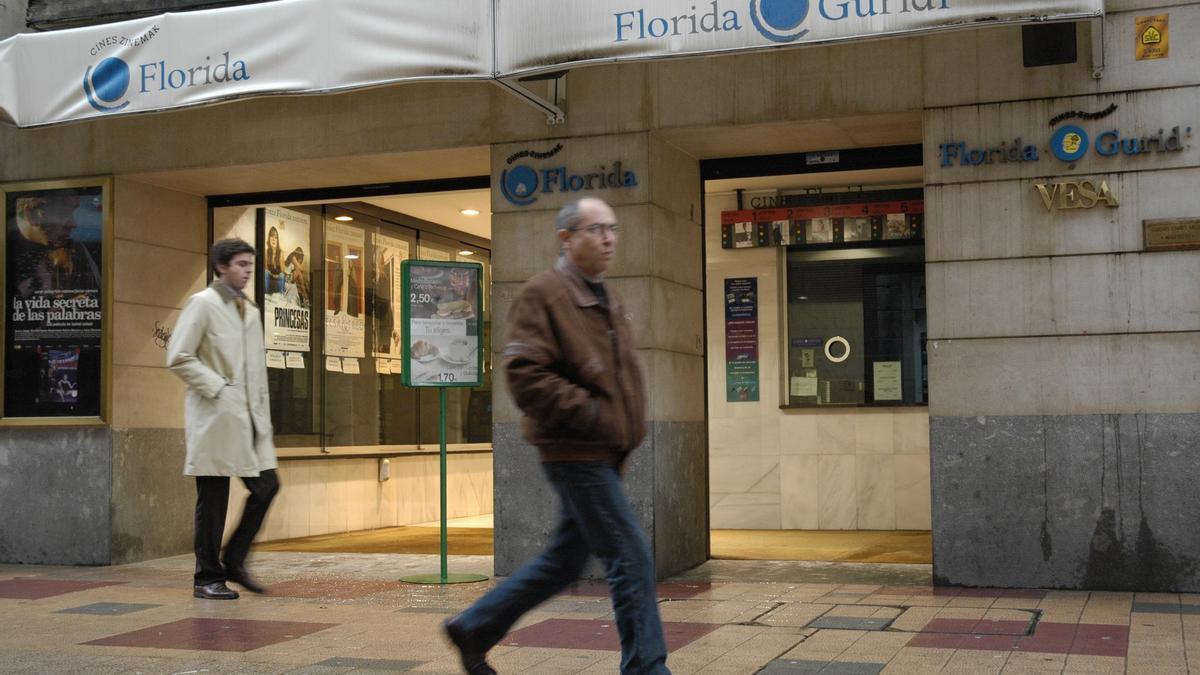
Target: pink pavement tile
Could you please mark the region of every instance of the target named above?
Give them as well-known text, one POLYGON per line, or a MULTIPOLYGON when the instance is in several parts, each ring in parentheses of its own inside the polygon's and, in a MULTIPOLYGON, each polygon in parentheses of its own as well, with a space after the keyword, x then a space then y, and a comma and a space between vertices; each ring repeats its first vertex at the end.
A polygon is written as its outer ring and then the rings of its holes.
MULTIPOLYGON (((688 582, 668 582, 657 583, 656 592, 658 599, 669 599, 674 600, 689 599, 712 589, 713 583, 704 581, 688 582)), ((607 597, 610 592, 607 583, 596 581, 582 581, 572 585, 561 595, 591 597, 607 597)))
MULTIPOLYGON (((510 633, 500 644, 507 646, 618 651, 620 644, 615 622, 611 620, 548 619, 510 633)), ((664 635, 670 652, 676 650, 721 627, 724 624, 716 624, 681 622, 663 622, 664 635)))
POLYGON ((58 580, 31 578, 14 578, 6 580, 0 580, 0 598, 9 599, 40 599, 97 588, 118 585, 125 582, 81 581, 58 580))
POLYGON ((245 652, 310 634, 338 625, 327 623, 201 618, 189 618, 83 643, 87 645, 114 646, 212 651, 245 652))
POLYGON ((391 591, 400 590, 406 586, 398 581, 393 582, 337 579, 306 578, 271 584, 267 587, 266 595, 295 598, 330 599, 352 600, 391 591))

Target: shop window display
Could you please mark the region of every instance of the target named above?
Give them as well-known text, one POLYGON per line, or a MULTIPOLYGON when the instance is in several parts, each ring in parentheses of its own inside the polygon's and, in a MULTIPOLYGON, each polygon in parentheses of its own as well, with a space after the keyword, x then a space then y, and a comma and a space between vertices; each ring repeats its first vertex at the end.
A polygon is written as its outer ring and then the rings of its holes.
MULTIPOLYGON (((433 446, 438 444, 438 404, 436 392, 423 392, 401 385, 401 262, 406 259, 455 260, 464 244, 358 212, 346 223, 333 218, 348 212, 333 206, 270 206, 245 209, 230 207, 214 210, 214 239, 228 236, 253 237, 259 252, 258 301, 264 312, 272 418, 280 449, 322 448, 365 453, 433 446)), ((448 443, 491 443, 490 363, 485 362, 484 387, 449 391, 448 443)), ((487 251, 473 246, 473 257, 463 259, 489 266, 487 251)), ((485 310, 485 337, 491 334, 485 310)))

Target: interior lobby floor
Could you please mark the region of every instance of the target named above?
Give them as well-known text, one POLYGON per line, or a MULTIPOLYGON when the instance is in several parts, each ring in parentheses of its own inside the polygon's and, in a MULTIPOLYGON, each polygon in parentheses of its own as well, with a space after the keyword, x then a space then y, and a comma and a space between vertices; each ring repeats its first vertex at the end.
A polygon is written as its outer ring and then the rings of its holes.
MULTIPOLYGON (((659 607, 670 652, 667 664, 674 674, 809 673, 1182 673, 1200 660, 1200 594, 934 587, 929 565, 712 560, 658 584, 659 607)), ((250 570, 268 587, 265 595, 244 594, 235 601, 197 600, 190 594, 194 557, 187 555, 112 567, 0 565, 0 671, 26 673, 258 673, 461 672, 457 658, 440 631, 441 622, 465 608, 499 580, 449 586, 404 584, 399 577, 438 570, 437 555, 258 552, 250 560, 250 570)), ((618 673, 620 656, 612 609, 605 584, 585 580, 529 612, 487 657, 499 672, 542 675, 618 673)), ((451 556, 450 571, 492 575, 492 558, 485 556, 451 556)))
MULTIPOLYGON (((844 531, 712 530, 711 535, 711 558, 726 560, 772 560, 932 564, 932 544, 930 531, 844 531)), ((440 550, 440 528, 438 522, 317 536, 258 544, 256 550, 267 552, 438 554, 440 550)), ((450 555, 492 555, 492 515, 483 515, 448 521, 448 550, 450 555)))

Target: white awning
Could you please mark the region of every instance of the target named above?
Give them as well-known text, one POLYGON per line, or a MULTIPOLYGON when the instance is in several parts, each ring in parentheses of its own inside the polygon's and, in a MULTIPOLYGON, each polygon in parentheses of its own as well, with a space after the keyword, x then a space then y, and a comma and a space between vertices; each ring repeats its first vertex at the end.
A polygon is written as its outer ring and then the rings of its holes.
POLYGON ((1019 0, 665 0, 590 0, 586 2, 565 2, 561 0, 508 0, 496 3, 497 70, 509 76, 559 69, 571 65, 746 51, 905 35, 931 31, 980 27, 998 24, 1091 18, 1103 16, 1103 0, 1055 0, 1035 2, 1019 0))
POLYGON ((1103 15, 1103 0, 1051 0, 1047 2, 960 0, 497 0, 280 0, 268 3, 163 15, 123 22, 43 33, 22 33, 0 43, 0 120, 26 128, 114 115, 165 110, 251 96, 323 93, 418 80, 498 79, 589 64, 767 49, 1007 23, 1090 18, 1103 15))
POLYGON ((163 110, 250 96, 321 93, 417 80, 485 79, 493 76, 491 0, 281 0, 269 3, 163 15, 116 23, 43 33, 22 33, 0 43, 0 119, 21 126, 44 125, 111 115, 163 110))

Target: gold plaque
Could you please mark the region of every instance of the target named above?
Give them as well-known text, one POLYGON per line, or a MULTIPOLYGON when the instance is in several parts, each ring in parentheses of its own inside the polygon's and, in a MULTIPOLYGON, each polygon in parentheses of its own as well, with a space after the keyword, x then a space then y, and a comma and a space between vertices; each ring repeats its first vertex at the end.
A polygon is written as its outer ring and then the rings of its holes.
POLYGON ((1143 250, 1148 251, 1180 250, 1189 249, 1200 249, 1200 217, 1194 218, 1151 220, 1143 221, 1144 229, 1144 235, 1143 250))
POLYGON ((1169 14, 1152 16, 1139 16, 1136 20, 1136 60, 1143 60, 1167 58, 1169 53, 1169 14))

